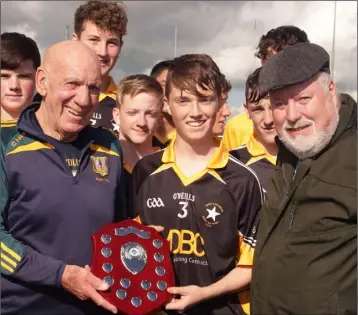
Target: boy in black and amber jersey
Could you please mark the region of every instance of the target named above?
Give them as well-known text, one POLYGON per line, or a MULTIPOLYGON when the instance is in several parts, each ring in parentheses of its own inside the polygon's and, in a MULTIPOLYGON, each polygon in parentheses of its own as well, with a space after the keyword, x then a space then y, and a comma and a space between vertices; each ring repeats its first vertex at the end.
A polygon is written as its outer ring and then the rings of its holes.
POLYGON ((245 97, 247 102, 243 104, 248 117, 253 121, 253 132, 246 144, 229 152, 231 154, 254 170, 259 178, 264 191, 267 191, 267 188, 271 181, 276 162, 277 150, 278 150, 275 138, 277 134, 275 128, 272 116, 271 104, 268 95, 260 95, 258 87, 258 79, 261 68, 257 68, 252 74, 250 74, 246 82, 245 97))
POLYGON ((127 76, 120 81, 117 90, 117 105, 113 110, 113 119, 117 125, 121 125, 121 131, 119 139, 123 153, 124 179, 129 185, 125 185, 126 189, 129 187, 132 170, 137 162, 143 157, 161 149, 152 145, 152 137, 160 118, 163 105, 163 93, 160 85, 155 78, 142 74, 127 76))
POLYGON ((219 107, 222 89, 221 82, 222 75, 216 65, 214 67, 199 55, 185 55, 175 59, 168 73, 166 89, 167 109, 172 116, 177 130, 176 136, 166 149, 145 157, 136 164, 132 176, 131 202, 130 207, 133 217, 145 224, 160 225, 164 227, 163 236, 169 240, 176 277, 176 287, 167 289, 174 297, 166 306, 166 311, 170 314, 196 314, 217 315, 238 314, 242 309, 236 292, 250 283, 257 220, 262 201, 262 195, 259 182, 254 172, 229 154, 222 144, 218 144, 213 137, 213 127, 219 107))
POLYGON ((77 8, 74 18, 74 27, 75 31, 72 36, 73 40, 78 40, 85 44, 95 52, 100 62, 102 79, 101 92, 96 109, 90 121, 91 126, 96 127, 103 127, 110 130, 118 136, 120 131, 119 127, 112 118, 112 111, 116 104, 116 86, 110 74, 110 72, 115 66, 123 45, 123 38, 127 32, 128 17, 124 6, 116 1, 105 1, 91 0, 83 4, 77 8))

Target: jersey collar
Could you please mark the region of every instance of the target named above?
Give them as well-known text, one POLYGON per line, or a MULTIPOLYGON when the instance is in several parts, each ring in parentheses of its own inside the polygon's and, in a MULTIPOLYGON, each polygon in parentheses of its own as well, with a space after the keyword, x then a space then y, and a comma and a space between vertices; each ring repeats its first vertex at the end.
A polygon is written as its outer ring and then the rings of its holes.
POLYGON ((116 90, 117 88, 112 77, 110 75, 109 77, 109 84, 105 92, 101 92, 100 94, 99 101, 101 101, 106 97, 108 96, 116 100, 116 90))
POLYGON ((170 140, 174 138, 175 138, 176 134, 176 130, 175 129, 173 130, 169 133, 167 134, 163 137, 159 134, 156 131, 153 136, 159 141, 163 144, 167 143, 170 140))
MULTIPOLYGON (((208 170, 213 169, 217 169, 225 167, 227 165, 229 158, 229 153, 225 148, 225 147, 222 140, 218 149, 208 164, 206 169, 208 170)), ((164 150, 164 152, 162 158, 162 162, 165 164, 175 164, 176 162, 174 148, 175 140, 175 136, 174 136, 169 144, 164 150)))
POLYGON ((252 134, 249 139, 246 146, 248 151, 252 156, 252 157, 256 159, 259 158, 265 158, 271 163, 274 165, 276 165, 276 157, 269 154, 261 143, 255 138, 254 134, 252 134))

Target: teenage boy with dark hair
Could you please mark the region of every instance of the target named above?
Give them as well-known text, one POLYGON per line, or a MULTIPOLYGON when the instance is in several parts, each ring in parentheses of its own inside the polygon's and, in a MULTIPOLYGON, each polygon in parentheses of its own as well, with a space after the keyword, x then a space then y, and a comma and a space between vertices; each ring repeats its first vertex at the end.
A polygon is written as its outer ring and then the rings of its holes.
MULTIPOLYGON (((113 79, 109 74, 115 65, 121 51, 123 44, 123 37, 127 32, 127 27, 128 21, 127 14, 123 6, 115 2, 91 0, 77 8, 74 18, 74 32, 72 36, 72 40, 78 40, 90 47, 96 54, 100 62, 102 78, 101 92, 96 109, 90 121, 90 125, 94 127, 103 127, 110 130, 117 136, 119 136, 120 128, 113 119, 112 111, 116 104, 116 86, 113 79)), ((32 101, 41 102, 41 96, 37 93, 32 101)))
POLYGON ((270 183, 276 163, 277 151, 278 150, 275 138, 277 134, 275 128, 272 116, 272 110, 270 101, 267 94, 265 95, 261 95, 258 87, 258 80, 261 69, 260 67, 250 74, 246 82, 245 95, 246 101, 244 104, 245 112, 252 121, 254 130, 246 144, 234 150, 230 151, 231 154, 254 170, 258 176, 265 191, 270 183))
MULTIPOLYGON (((269 57, 277 53, 289 45, 294 45, 303 42, 309 42, 307 35, 304 31, 295 26, 290 25, 286 26, 281 26, 271 30, 266 34, 261 37, 257 47, 258 51, 254 55, 261 60, 261 64, 265 63, 269 57)), ((251 119, 250 119, 245 111, 242 113, 231 118, 227 124, 224 135, 224 141, 228 150, 232 150, 245 144, 249 141, 253 131, 253 124, 251 119)))
POLYGON ((213 137, 213 128, 220 105, 222 89, 222 75, 215 63, 202 55, 184 55, 174 60, 167 77, 165 106, 173 118, 176 128, 176 136, 165 149, 142 158, 135 166, 132 176, 132 194, 130 200, 131 216, 144 224, 164 226, 163 236, 169 240, 176 277, 176 287, 167 290, 175 296, 165 307, 170 314, 204 314, 208 315, 227 314, 237 314, 241 309, 236 292, 250 283, 253 252, 255 247, 255 233, 258 214, 262 201, 262 195, 259 182, 254 172, 229 154, 222 143, 218 144, 213 137))
POLYGON ((101 66, 102 81, 101 92, 96 110, 93 114, 90 124, 95 127, 101 126, 111 130, 118 136, 119 134, 119 127, 114 121, 112 115, 112 111, 116 104, 116 86, 112 78, 109 73, 115 65, 123 45, 123 37, 127 32, 127 25, 128 21, 127 14, 123 6, 114 1, 110 2, 93 0, 86 3, 77 8, 74 19, 74 27, 75 31, 72 37, 75 40, 79 40, 88 46, 95 52, 99 59, 101 66))
POLYGON ((274 55, 280 51, 287 46, 292 45, 303 42, 309 42, 306 32, 295 26, 289 25, 286 25, 270 30, 267 34, 262 36, 257 47, 258 50, 255 54, 256 57, 260 59, 262 64, 266 62, 270 56, 274 55))
POLYGON ((30 104, 35 90, 35 75, 37 67, 39 67, 41 58, 39 50, 35 41, 23 34, 12 32, 1 34, 1 145, 3 149, 16 132, 16 126, 17 120, 21 112, 26 106, 30 104))

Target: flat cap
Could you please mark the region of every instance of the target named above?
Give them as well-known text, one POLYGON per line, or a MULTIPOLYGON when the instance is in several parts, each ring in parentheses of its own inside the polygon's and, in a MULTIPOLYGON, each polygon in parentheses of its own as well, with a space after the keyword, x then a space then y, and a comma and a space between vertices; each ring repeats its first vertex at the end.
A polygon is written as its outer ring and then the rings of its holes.
POLYGON ((286 47, 281 51, 275 55, 269 58, 262 68, 259 77, 259 86, 260 94, 265 94, 271 91, 304 82, 312 78, 319 72, 325 72, 330 73, 329 65, 330 57, 326 50, 321 46, 309 42, 305 43, 299 43, 295 45, 286 47))

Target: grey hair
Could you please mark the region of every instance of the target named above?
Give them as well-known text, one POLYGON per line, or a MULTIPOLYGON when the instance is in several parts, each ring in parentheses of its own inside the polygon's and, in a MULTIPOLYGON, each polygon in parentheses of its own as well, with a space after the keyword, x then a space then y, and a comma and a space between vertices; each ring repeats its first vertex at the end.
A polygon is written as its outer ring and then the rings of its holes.
POLYGON ((331 80, 331 77, 329 73, 324 72, 320 72, 317 79, 319 80, 326 93, 328 92, 329 88, 329 84, 331 80))

